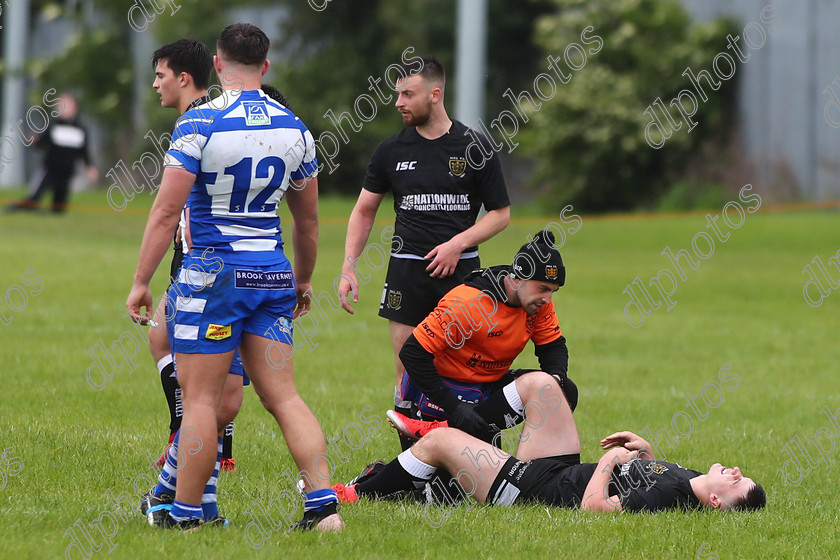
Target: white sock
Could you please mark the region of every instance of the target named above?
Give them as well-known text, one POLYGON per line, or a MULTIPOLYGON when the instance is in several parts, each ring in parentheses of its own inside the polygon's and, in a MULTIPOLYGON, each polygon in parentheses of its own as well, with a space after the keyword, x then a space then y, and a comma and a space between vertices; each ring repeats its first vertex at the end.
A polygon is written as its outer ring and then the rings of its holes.
POLYGON ((427 464, 421 461, 414 456, 410 449, 408 449, 397 456, 399 463, 405 471, 409 473, 412 477, 423 480, 430 480, 438 468, 427 464))
POLYGON ((521 416, 524 415, 524 405, 516 387, 516 382, 511 382, 503 388, 503 393, 509 405, 514 412, 521 416))
POLYGON ((160 374, 162 373, 164 368, 174 361, 171 354, 167 354, 159 360, 157 362, 157 368, 160 374))

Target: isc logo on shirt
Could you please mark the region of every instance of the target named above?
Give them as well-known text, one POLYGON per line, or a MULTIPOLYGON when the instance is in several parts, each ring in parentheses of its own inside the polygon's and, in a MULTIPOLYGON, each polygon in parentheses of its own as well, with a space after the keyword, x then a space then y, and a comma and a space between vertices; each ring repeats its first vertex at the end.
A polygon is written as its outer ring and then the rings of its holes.
POLYGON ((401 162, 397 162, 396 171, 414 170, 417 163, 417 161, 405 161, 401 162))
POLYGON ((260 126, 270 124, 271 120, 268 114, 266 105, 264 101, 243 101, 243 105, 246 115, 246 126, 260 126))
POLYGON ((225 339, 230 337, 232 333, 231 325, 226 326, 214 324, 209 324, 206 333, 205 338, 213 340, 220 340, 225 339))

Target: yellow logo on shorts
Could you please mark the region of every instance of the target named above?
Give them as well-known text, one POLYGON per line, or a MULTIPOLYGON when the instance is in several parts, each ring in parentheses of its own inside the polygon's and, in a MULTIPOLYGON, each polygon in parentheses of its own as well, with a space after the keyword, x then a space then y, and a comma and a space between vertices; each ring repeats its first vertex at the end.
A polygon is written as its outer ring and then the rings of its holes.
POLYGON ((205 338, 213 340, 220 340, 225 339, 230 337, 232 333, 231 325, 224 326, 215 324, 209 324, 205 336, 205 338))

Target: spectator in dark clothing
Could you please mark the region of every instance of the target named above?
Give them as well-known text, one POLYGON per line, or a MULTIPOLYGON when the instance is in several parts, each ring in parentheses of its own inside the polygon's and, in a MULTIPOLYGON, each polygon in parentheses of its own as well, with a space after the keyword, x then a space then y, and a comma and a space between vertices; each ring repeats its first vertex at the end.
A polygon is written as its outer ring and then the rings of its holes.
POLYGON ((46 130, 35 138, 35 144, 44 148, 46 152, 42 168, 33 184, 33 190, 27 198, 9 206, 8 210, 37 209, 40 200, 47 191, 53 191, 52 212, 59 213, 66 211, 69 194, 69 184, 74 174, 76 161, 80 159, 85 163, 87 176, 90 181, 97 182, 99 175, 97 170, 91 163, 88 147, 88 132, 77 122, 78 105, 74 97, 68 94, 61 94, 60 99, 64 105, 59 116, 49 124, 46 130))

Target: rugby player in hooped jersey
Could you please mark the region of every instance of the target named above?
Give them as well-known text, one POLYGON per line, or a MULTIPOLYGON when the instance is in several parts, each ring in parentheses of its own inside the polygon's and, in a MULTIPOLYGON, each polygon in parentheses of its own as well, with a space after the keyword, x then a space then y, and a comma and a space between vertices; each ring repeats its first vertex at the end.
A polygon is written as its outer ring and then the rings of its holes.
MULTIPOLYGON (((151 58, 155 74, 153 86, 160 97, 162 107, 176 108, 180 114, 210 101, 207 91, 213 66, 211 53, 204 43, 191 39, 181 39, 156 49, 151 58)), ((178 384, 175 365, 164 324, 166 320, 165 298, 161 298, 154 320, 158 326, 150 328, 148 337, 150 350, 159 372, 163 389, 170 410, 169 443, 156 465, 163 467, 182 418, 181 388, 178 384)), ((243 383, 249 384, 238 355, 234 357, 221 409, 221 419, 234 418, 241 405, 243 383)), ((235 463, 232 455, 233 421, 225 422, 222 459, 219 466, 221 470, 235 470, 235 463)), ((173 256, 170 268, 170 276, 172 283, 177 279, 183 258, 183 239, 188 239, 188 232, 183 232, 179 229, 175 235, 173 256)), ((141 506, 141 510, 145 514, 145 506, 141 506)), ((170 493, 175 492, 172 486, 170 493)))
POLYGON ((326 453, 325 439, 318 422, 295 389, 291 359, 276 370, 264 359, 270 344, 286 344, 285 353, 291 355, 292 319, 309 310, 311 283, 317 248, 317 163, 312 135, 298 118, 259 89, 268 67, 269 40, 257 26, 241 23, 226 27, 219 36, 214 64, 223 92, 219 98, 185 113, 174 130, 161 186, 150 214, 127 307, 134 320, 146 321, 153 302, 148 285, 166 250, 182 207, 190 206, 189 225, 192 243, 182 267, 190 273, 169 292, 175 304, 173 343, 184 397, 183 423, 202 444, 178 469, 175 499, 159 526, 193 529, 202 523, 201 494, 213 470, 216 448, 206 443, 215 441, 216 415, 228 370, 237 346, 259 399, 278 422, 292 456, 309 484, 304 516, 297 528, 342 529, 335 492, 330 489, 329 465, 317 459, 326 453), (292 235, 295 257, 294 270, 283 252, 276 207, 285 196, 293 217, 292 235))
POLYGON ((432 57, 410 58, 403 67, 403 78, 398 80, 396 105, 407 128, 381 142, 372 155, 361 193, 348 221, 344 259, 338 293, 343 309, 352 314, 348 293, 353 292, 352 301, 358 302, 359 288, 355 266, 363 251, 380 204, 389 191, 393 192, 396 217, 391 253, 379 314, 388 319, 396 368, 394 401, 397 410, 406 410, 409 404, 399 390, 405 373, 398 353, 416 325, 431 312, 444 294, 462 282, 465 275, 480 266, 477 246, 503 230, 510 221, 510 204, 499 160, 486 138, 457 121, 450 119, 444 106, 445 74, 442 65, 432 57), (478 166, 470 150, 480 150, 489 156, 478 166), (477 220, 482 204, 488 212, 477 220))

